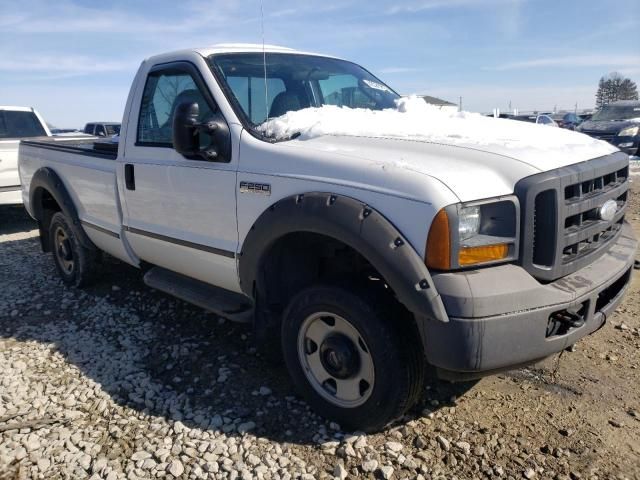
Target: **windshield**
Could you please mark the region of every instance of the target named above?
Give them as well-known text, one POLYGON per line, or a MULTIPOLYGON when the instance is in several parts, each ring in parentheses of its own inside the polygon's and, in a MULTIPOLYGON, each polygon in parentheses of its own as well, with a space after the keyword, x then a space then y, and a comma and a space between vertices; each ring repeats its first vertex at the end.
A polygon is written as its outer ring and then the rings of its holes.
POLYGON ((248 123, 255 127, 269 118, 275 118, 287 113, 309 107, 319 107, 323 105, 331 105, 378 110, 395 107, 395 101, 399 95, 375 77, 358 65, 342 60, 308 55, 271 53, 266 53, 266 80, 262 53, 215 54, 210 59, 212 67, 232 101, 248 123))
POLYGON ((119 135, 121 126, 119 125, 105 125, 105 126, 107 133, 108 136, 119 135))
POLYGON ((625 120, 637 118, 640 118, 640 104, 636 105, 622 106, 607 105, 594 114, 591 120, 596 121, 625 120))
POLYGON ((9 138, 20 138, 42 136, 46 135, 44 128, 35 114, 31 111, 0 110, 0 139, 9 138))

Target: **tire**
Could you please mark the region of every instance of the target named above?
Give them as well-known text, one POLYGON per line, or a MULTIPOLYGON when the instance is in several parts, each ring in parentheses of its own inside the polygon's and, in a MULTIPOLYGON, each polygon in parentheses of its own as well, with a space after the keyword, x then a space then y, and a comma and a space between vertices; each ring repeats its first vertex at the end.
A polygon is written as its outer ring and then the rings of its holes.
POLYGON ((423 394, 425 361, 419 341, 400 327, 407 325, 399 318, 387 318, 377 301, 369 301, 366 295, 356 290, 333 286, 314 286, 301 291, 291 300, 284 313, 282 323, 282 347, 284 359, 295 386, 320 415, 336 421, 344 428, 369 432, 379 430, 393 420, 403 415, 423 394))
POLYGON ((79 242, 78 237, 70 221, 62 212, 57 212, 52 216, 49 228, 49 234, 50 246, 56 268, 60 277, 64 283, 70 286, 81 287, 86 286, 93 282, 96 276, 96 265, 99 254, 98 250, 86 248, 79 242))

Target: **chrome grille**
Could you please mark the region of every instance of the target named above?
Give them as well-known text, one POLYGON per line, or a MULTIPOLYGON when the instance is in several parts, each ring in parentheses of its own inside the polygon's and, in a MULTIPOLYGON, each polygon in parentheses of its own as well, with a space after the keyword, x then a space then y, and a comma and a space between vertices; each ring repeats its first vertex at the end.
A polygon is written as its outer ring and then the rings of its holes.
POLYGON ((521 263, 533 276, 545 281, 551 281, 573 272, 591 262, 605 250, 621 229, 627 204, 629 172, 628 158, 624 153, 618 152, 608 156, 525 178, 516 185, 516 193, 520 200, 522 212, 521 263), (613 219, 609 221, 600 218, 599 209, 609 199, 617 202, 617 210, 613 219))

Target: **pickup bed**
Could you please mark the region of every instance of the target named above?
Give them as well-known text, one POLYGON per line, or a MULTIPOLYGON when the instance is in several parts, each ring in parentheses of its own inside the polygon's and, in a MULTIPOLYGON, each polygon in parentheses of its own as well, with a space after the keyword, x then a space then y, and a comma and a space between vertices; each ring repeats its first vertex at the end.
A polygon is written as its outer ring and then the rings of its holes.
POLYGON ((627 155, 607 144, 573 132, 466 114, 435 113, 400 96, 364 69, 347 61, 275 47, 225 45, 158 55, 143 62, 130 90, 118 145, 82 140, 22 142, 19 157, 25 207, 39 224, 42 249, 51 253, 60 276, 69 286, 82 286, 97 278, 102 252, 145 270, 145 283, 233 320, 252 323, 256 340, 269 356, 283 358, 296 386, 319 412, 349 427, 375 431, 406 411, 422 394, 427 363, 444 379, 473 378, 534 361, 560 351, 599 329, 621 300, 631 277, 637 242, 624 218, 628 202, 629 162, 627 155))

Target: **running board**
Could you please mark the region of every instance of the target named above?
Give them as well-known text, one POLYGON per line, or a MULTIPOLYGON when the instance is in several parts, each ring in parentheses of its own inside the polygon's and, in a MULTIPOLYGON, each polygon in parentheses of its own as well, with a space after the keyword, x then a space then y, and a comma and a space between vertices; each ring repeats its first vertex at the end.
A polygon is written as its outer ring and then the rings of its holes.
POLYGON ((245 323, 250 322, 253 315, 253 306, 250 300, 243 295, 229 291, 159 267, 152 267, 144 276, 144 281, 147 286, 164 292, 230 320, 245 323))

